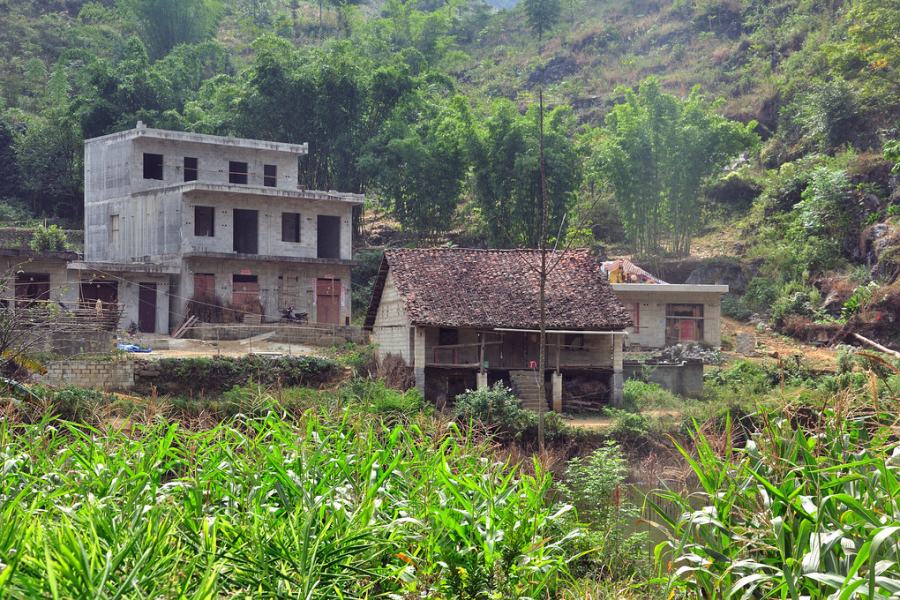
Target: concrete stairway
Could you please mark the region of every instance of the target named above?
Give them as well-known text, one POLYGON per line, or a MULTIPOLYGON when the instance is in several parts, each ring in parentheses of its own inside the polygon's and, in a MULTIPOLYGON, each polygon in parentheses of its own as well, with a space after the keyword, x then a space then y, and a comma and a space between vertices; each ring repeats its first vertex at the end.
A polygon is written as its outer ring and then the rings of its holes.
POLYGON ((544 403, 545 411, 548 410, 546 402, 546 395, 536 373, 532 371, 510 371, 511 385, 516 396, 520 399, 522 408, 537 412, 542 401, 544 403))

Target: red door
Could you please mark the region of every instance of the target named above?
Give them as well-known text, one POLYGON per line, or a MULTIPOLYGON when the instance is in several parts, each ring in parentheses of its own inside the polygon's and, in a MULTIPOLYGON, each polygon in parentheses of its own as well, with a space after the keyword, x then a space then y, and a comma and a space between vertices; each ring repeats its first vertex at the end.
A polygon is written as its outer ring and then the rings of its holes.
POLYGON ((341 284, 340 280, 324 279, 318 279, 316 284, 317 308, 316 319, 318 323, 336 324, 340 324, 340 290, 341 284))
POLYGON ((693 341, 694 337, 694 322, 690 320, 681 320, 681 342, 689 341, 693 341))

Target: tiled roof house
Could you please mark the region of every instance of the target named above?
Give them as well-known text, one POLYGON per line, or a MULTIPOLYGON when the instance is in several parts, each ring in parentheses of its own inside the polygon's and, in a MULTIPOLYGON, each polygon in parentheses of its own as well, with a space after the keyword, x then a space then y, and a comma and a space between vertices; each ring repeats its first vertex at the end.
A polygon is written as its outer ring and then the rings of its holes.
MULTIPOLYGON (((512 384, 526 397, 530 386, 532 395, 541 396, 541 375, 537 373, 539 350, 540 307, 539 300, 541 253, 537 250, 481 250, 446 248, 438 249, 396 249, 386 251, 376 279, 365 325, 372 329, 380 360, 389 353, 402 355, 415 372, 417 385, 429 400, 451 400, 462 391, 501 380, 512 384)), ((622 331, 633 323, 588 250, 548 253, 549 274, 546 289, 547 371, 542 379, 551 384, 553 408, 560 409, 562 383, 566 377, 592 377, 603 382, 615 402, 621 397, 622 331)), ((538 397, 524 403, 534 409, 538 397)))

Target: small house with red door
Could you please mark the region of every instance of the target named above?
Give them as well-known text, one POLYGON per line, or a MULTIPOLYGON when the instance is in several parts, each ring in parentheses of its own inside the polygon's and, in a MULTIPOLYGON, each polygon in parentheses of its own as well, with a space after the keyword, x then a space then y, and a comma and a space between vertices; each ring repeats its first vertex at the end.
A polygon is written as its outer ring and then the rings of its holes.
POLYGON ((461 392, 501 381, 516 388, 527 407, 535 409, 542 399, 556 410, 562 408, 562 390, 574 381, 594 383, 592 388, 605 396, 600 400, 618 402, 622 392, 622 363, 624 330, 633 323, 594 259, 587 249, 550 253, 546 292, 546 369, 542 374, 538 371, 540 348, 540 250, 483 250, 444 248, 438 249, 398 249, 386 250, 375 282, 365 324, 372 330, 380 361, 389 353, 401 356, 414 373, 417 386, 427 399, 439 403, 451 401, 461 392))
POLYGON ((636 350, 666 348, 681 343, 696 342, 719 348, 721 344, 721 296, 729 291, 728 285, 706 285, 651 283, 611 283, 613 289, 629 314, 633 323, 628 329, 628 345, 636 350))
POLYGON ((308 153, 308 146, 153 129, 138 123, 137 128, 85 141, 85 244, 83 260, 73 261, 68 267, 79 275, 81 303, 119 303, 124 307, 121 328, 132 326, 145 333, 169 333, 191 312, 207 322, 251 316, 277 322, 283 309, 293 306, 296 312, 309 312, 311 322, 349 325, 352 216, 352 209, 365 201, 361 195, 307 190, 298 184, 298 158, 308 153))

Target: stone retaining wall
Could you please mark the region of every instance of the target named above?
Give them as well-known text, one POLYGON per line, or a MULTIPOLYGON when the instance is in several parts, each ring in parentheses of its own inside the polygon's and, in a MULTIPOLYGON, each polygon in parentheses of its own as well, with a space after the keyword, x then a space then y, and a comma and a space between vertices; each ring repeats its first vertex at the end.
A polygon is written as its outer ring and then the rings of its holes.
POLYGON ((61 387, 67 385, 71 385, 83 388, 110 392, 131 390, 134 386, 135 376, 135 362, 129 358, 110 361, 94 360, 78 360, 56 361, 46 364, 47 373, 43 375, 32 375, 34 381, 53 387, 61 387))
POLYGON ((203 324, 191 327, 186 333, 184 337, 206 341, 232 341, 241 340, 254 336, 274 332, 273 336, 266 339, 265 342, 306 345, 329 346, 335 343, 344 343, 351 342, 359 344, 369 344, 369 332, 360 327, 335 325, 323 325, 301 326, 275 324, 256 326, 203 324))

